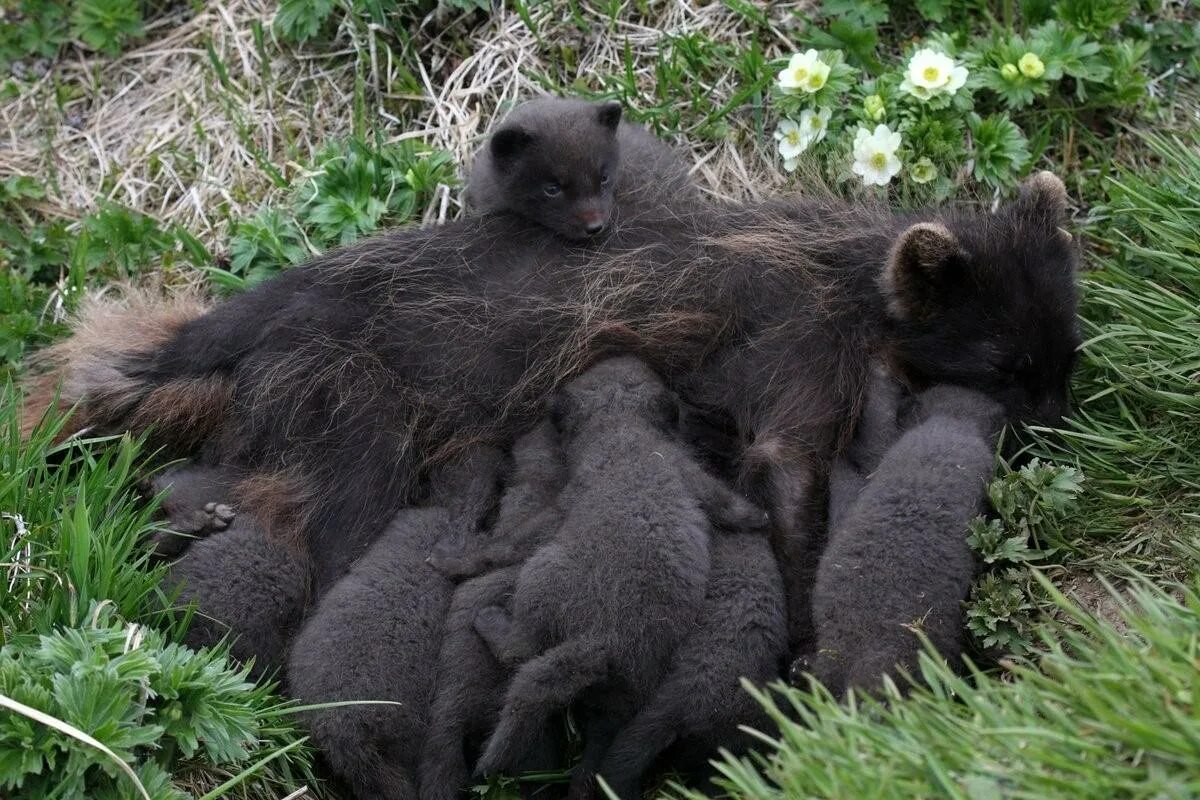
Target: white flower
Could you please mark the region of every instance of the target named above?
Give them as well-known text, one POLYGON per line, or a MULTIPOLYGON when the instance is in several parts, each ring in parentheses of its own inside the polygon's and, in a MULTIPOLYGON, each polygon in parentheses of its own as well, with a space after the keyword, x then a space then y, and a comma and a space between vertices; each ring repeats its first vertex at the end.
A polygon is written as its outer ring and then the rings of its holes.
POLYGON ((901 135, 897 132, 892 132, 887 125, 879 124, 872 133, 863 128, 858 129, 854 142, 852 171, 856 174, 860 175, 865 185, 886 185, 901 171, 901 163, 896 153, 901 145, 901 135))
POLYGON ((786 68, 779 73, 778 82, 781 89, 784 93, 793 94, 800 92, 812 93, 821 89, 827 81, 830 71, 830 66, 819 59, 818 50, 810 49, 801 54, 796 54, 792 56, 786 68))
POLYGON ((798 158, 789 158, 784 160, 783 166, 786 171, 790 173, 795 171, 798 166, 798 158))
POLYGON ((964 85, 969 71, 964 67, 956 66, 953 60, 944 54, 931 49, 922 49, 914 53, 907 66, 901 89, 924 101, 942 93, 952 95, 964 85))
POLYGON ((809 143, 805 137, 800 124, 795 121, 785 119, 780 122, 774 135, 778 143, 778 151, 785 160, 793 160, 805 150, 809 143))
POLYGON ((800 123, 801 134, 805 148, 819 142, 825 138, 832 112, 831 108, 826 107, 814 111, 805 109, 801 114, 800 123))

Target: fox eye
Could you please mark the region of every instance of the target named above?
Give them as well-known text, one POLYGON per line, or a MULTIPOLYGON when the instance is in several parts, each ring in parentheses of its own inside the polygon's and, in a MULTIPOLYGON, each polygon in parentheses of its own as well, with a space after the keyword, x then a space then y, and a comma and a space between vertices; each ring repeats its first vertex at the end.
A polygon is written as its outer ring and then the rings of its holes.
POLYGON ((543 188, 544 194, 548 197, 557 197, 561 192, 561 186, 556 182, 551 181, 545 184, 543 188))
POLYGON ((607 171, 601 173, 600 180, 600 186, 607 186, 610 182, 610 177, 607 171))

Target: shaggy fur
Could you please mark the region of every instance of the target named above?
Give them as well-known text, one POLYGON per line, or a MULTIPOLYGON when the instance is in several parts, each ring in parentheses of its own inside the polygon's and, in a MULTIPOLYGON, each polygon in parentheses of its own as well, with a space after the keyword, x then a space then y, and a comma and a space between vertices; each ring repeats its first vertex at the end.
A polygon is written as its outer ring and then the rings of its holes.
POLYGON ((515 441, 511 456, 512 462, 502 495, 497 519, 488 536, 470 538, 454 535, 438 540, 428 562, 448 577, 461 579, 522 562, 538 546, 556 531, 561 517, 556 498, 565 481, 565 469, 556 431, 549 421, 544 421, 515 441))
POLYGON ((916 397, 915 423, 887 450, 862 492, 831 533, 829 545, 822 558, 812 599, 818 647, 813 658, 801 661, 797 668, 810 671, 833 692, 877 688, 885 675, 914 670, 921 645, 915 631, 921 631, 945 658, 954 660, 961 651, 962 602, 967 597, 976 566, 966 539, 967 524, 985 506, 985 487, 994 471, 994 446, 1003 421, 1003 407, 976 391, 939 385, 916 397))
POLYGON ((281 545, 265 536, 248 515, 242 514, 224 531, 194 543, 177 563, 172 566, 165 581, 168 593, 178 590, 178 604, 196 603, 197 611, 184 637, 184 643, 196 648, 212 646, 227 637, 231 640, 231 654, 241 662, 253 662, 255 676, 274 674, 283 666, 287 644, 298 623, 308 597, 311 569, 307 555, 281 545))
MULTIPOLYGON (((530 750, 531 740, 553 714, 588 693, 588 707, 603 708, 606 723, 617 721, 651 697, 677 644, 687 635, 703 599, 709 568, 709 510, 731 526, 762 525, 761 513, 703 472, 696 461, 663 429, 673 419, 674 398, 654 373, 634 358, 619 358, 603 362, 569 383, 554 404, 569 468, 569 480, 559 499, 565 518, 552 541, 538 549, 521 570, 510 613, 497 605, 484 610, 476 617, 476 629, 504 664, 522 664, 510 684, 498 723, 476 768, 484 774, 511 769, 530 750)), ((609 743, 585 725, 581 777, 595 770, 609 743)))
POLYGON ((632 206, 649 198, 697 196, 682 158, 642 127, 621 122, 622 109, 618 102, 593 103, 575 99, 547 97, 524 102, 510 113, 473 160, 467 191, 468 202, 473 210, 485 213, 508 211, 542 225, 568 239, 584 239, 601 233, 609 224, 614 213, 636 213, 632 206))
POLYGON ((670 747, 673 770, 703 770, 708 759, 717 757, 720 747, 736 753, 746 749, 754 739, 737 728, 744 724, 769 733, 769 720, 762 708, 738 683, 743 677, 759 685, 778 679, 787 653, 787 626, 782 581, 765 535, 732 533, 712 539, 712 564, 706 594, 697 623, 675 653, 668 674, 649 701, 617 736, 599 770, 618 797, 635 800, 641 797, 640 777, 670 747))
POLYGON ((171 391, 167 386, 157 387, 149 395, 137 379, 122 370, 129 357, 151 357, 187 323, 207 313, 209 307, 197 297, 185 294, 166 301, 147 291, 126 289, 118 296, 90 296, 81 305, 72 323, 73 336, 38 352, 31 361, 32 374, 25 383, 25 400, 21 420, 23 434, 27 436, 49 408, 56 405, 61 410, 76 409, 62 436, 97 426, 103 430, 115 420, 127 420, 125 424, 141 428, 156 421, 167 436, 188 446, 195 446, 227 412, 228 399, 225 381, 217 377, 186 385, 188 397, 175 396, 181 404, 173 409, 162 403, 171 391))
POLYGON ((485 215, 431 229, 398 231, 327 254, 225 302, 184 326, 153 352, 84 353, 69 369, 108 377, 88 385, 95 396, 122 395, 96 423, 113 430, 130 424, 131 410, 157 387, 187 377, 234 381, 233 408, 203 449, 219 461, 269 473, 287 467, 314 491, 298 503, 305 512, 301 534, 317 565, 319 586, 328 585, 367 548, 396 510, 411 501, 428 467, 467 443, 482 441, 504 446, 536 421, 546 395, 607 353, 637 353, 696 408, 709 409, 732 421, 740 443, 739 480, 772 513, 775 549, 787 587, 793 650, 812 644, 808 594, 824 527, 824 480, 861 407, 871 359, 879 359, 915 391, 938 382, 965 385, 999 398, 1012 418, 1052 420, 1063 411, 1076 342, 1075 248, 1059 227, 1063 222, 1063 184, 1046 175, 1029 182, 1018 199, 991 214, 937 210, 899 216, 877 207, 795 197, 727 210, 644 203, 637 218, 618 218, 596 247, 570 245, 549 231, 508 214, 485 215), (906 229, 934 221, 955 237, 955 247, 933 255, 927 247, 909 259, 906 229), (889 300, 902 270, 919 270, 899 305, 889 300))
POLYGON ((356 797, 383 800, 408 800, 416 796, 414 776, 428 731, 436 665, 453 584, 424 562, 431 546, 450 529, 463 528, 473 535, 489 512, 501 457, 498 451, 482 448, 457 467, 439 472, 431 483, 430 507, 402 510, 363 558, 326 593, 294 641, 288 667, 289 694, 303 704, 384 700, 398 705, 371 704, 312 711, 304 715, 314 741, 335 773, 349 784, 356 797))

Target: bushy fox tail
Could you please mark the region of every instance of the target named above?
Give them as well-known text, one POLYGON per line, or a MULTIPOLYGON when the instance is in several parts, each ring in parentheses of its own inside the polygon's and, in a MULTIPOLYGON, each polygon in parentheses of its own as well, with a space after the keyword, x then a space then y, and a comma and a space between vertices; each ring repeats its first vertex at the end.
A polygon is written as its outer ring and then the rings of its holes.
POLYGON ((207 313, 208 305, 192 293, 167 298, 146 290, 125 289, 118 295, 109 294, 85 299, 71 323, 72 335, 31 357, 29 373, 22 383, 23 394, 21 424, 26 437, 51 408, 76 410, 60 435, 67 436, 87 429, 100 433, 128 430, 140 432, 152 424, 165 434, 166 443, 187 447, 206 437, 231 399, 231 382, 218 377, 184 378, 155 383, 139 374, 138 365, 147 363, 159 349, 187 323, 207 313))

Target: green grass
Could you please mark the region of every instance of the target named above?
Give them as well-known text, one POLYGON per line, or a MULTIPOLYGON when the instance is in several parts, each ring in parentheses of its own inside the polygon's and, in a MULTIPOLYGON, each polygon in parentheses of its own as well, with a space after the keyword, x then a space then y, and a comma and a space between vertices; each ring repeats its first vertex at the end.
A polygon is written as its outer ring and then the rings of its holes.
POLYGON ((1045 581, 1043 585, 1067 617, 1038 628, 1042 655, 1037 661, 1013 660, 1004 681, 976 671, 960 678, 934 659, 924 659, 920 673, 927 686, 906 698, 858 699, 839 705, 818 686, 811 693, 790 688, 765 697, 782 729, 777 738, 765 739, 761 756, 724 762, 721 769, 732 798, 873 798, 942 797, 969 800, 989 798, 1189 798, 1200 792, 1200 716, 1196 714, 1197 658, 1200 653, 1200 583, 1167 591, 1148 582, 1138 585, 1122 614, 1129 628, 1122 632, 1074 607, 1045 581))
POLYGON ((991 633, 1011 652, 1029 651, 1029 657, 1004 657, 999 667, 958 677, 934 657, 922 661, 923 687, 905 699, 834 701, 826 692, 789 689, 774 697, 782 730, 757 757, 725 761, 722 770, 734 798, 891 797, 1010 798, 1078 797, 1187 798, 1200 793, 1200 505, 1200 237, 1200 137, 1144 136, 1154 167, 1128 169, 1108 181, 1106 202, 1088 228, 1096 269, 1085 276, 1082 314, 1088 335, 1076 388, 1077 413, 1068 430, 1041 435, 1033 448, 1060 466, 1001 474, 991 492, 1002 517, 995 526, 1014 540, 980 549, 995 556, 972 597, 967 613, 978 644, 991 633), (1086 572, 1098 574, 1114 586, 1081 609, 1055 588, 1086 572), (1080 485, 1062 478, 1072 466, 1085 478, 1080 485))
MULTIPOLYGON (((1200 68, 1200 23, 1192 6, 1143 2, 821 2, 810 7, 805 28, 791 9, 734 0, 712 3, 589 0, 513 4, 495 15, 473 0, 283 3, 273 25, 243 0, 222 5, 85 0, 18 0, 16 24, 0 33, 0 110, 17 146, 0 156, 0 375, 15 375, 25 354, 63 334, 66 316, 84 293, 125 281, 238 292, 320 251, 388 227, 451 217, 458 211, 456 169, 470 158, 484 123, 517 91, 547 90, 618 98, 641 120, 703 161, 696 178, 721 197, 766 193, 786 184, 771 137, 780 109, 772 87, 782 59, 802 48, 838 49, 866 77, 893 70, 916 39, 944 41, 997 72, 975 89, 986 123, 961 120, 913 138, 952 165, 961 163, 964 194, 978 200, 962 136, 1004 157, 973 165, 1005 187, 1018 169, 1049 167, 1063 175, 1082 214, 1074 229, 1087 253, 1081 316, 1086 342, 1075 386, 1076 415, 1063 431, 1036 431, 1029 448, 1037 464, 999 474, 990 491, 997 512, 965 532, 986 566, 965 609, 977 670, 960 678, 932 658, 921 667, 929 687, 906 698, 838 704, 819 689, 773 695, 790 720, 756 755, 724 766, 733 797, 1196 797, 1200 588, 1200 145, 1194 112, 1200 68), (1001 66, 1033 43, 1032 28, 1053 19, 1104 49, 1090 55, 1129 80, 1089 80, 1086 100, 1068 76, 1047 87, 996 82, 1001 66), (1060 594, 1095 574, 1115 590, 1079 596, 1077 608, 1060 594), (1022 151, 1003 130, 1004 112, 1021 125, 1022 151)), ((113 758, 69 733, 84 728, 131 768, 154 798, 278 798, 312 783, 312 754, 271 685, 255 686, 218 651, 194 654, 176 644, 187 619, 158 588, 162 572, 139 543, 156 525, 133 484, 151 462, 139 443, 123 437, 54 443, 55 420, 23 444, 16 435, 14 395, 6 389, 0 406, 0 693, 50 714, 53 725, 0 709, 0 796, 140 797, 113 758)), ((494 780, 488 796, 509 796, 510 784, 494 780)), ((898 202, 920 200, 907 186, 896 186, 898 202)))
POLYGON ((54 444, 62 420, 47 420, 25 443, 19 439, 16 396, 10 384, 0 396, 0 560, 5 586, 0 596, 0 696, 50 715, 52 725, 9 708, 0 713, 0 791, 27 797, 87 798, 136 796, 133 780, 114 765, 125 761, 154 800, 181 800, 187 796, 170 778, 205 791, 216 788, 220 774, 237 780, 211 797, 242 798, 277 796, 271 792, 313 783, 310 752, 271 685, 255 686, 244 668, 232 666, 222 648, 197 653, 173 642, 183 631, 191 616, 158 587, 165 567, 151 563, 142 539, 156 528, 153 504, 140 499, 134 481, 148 469, 139 443, 126 436, 112 439, 76 439, 54 444), (69 730, 86 732, 108 748, 109 754, 77 739, 69 730))

